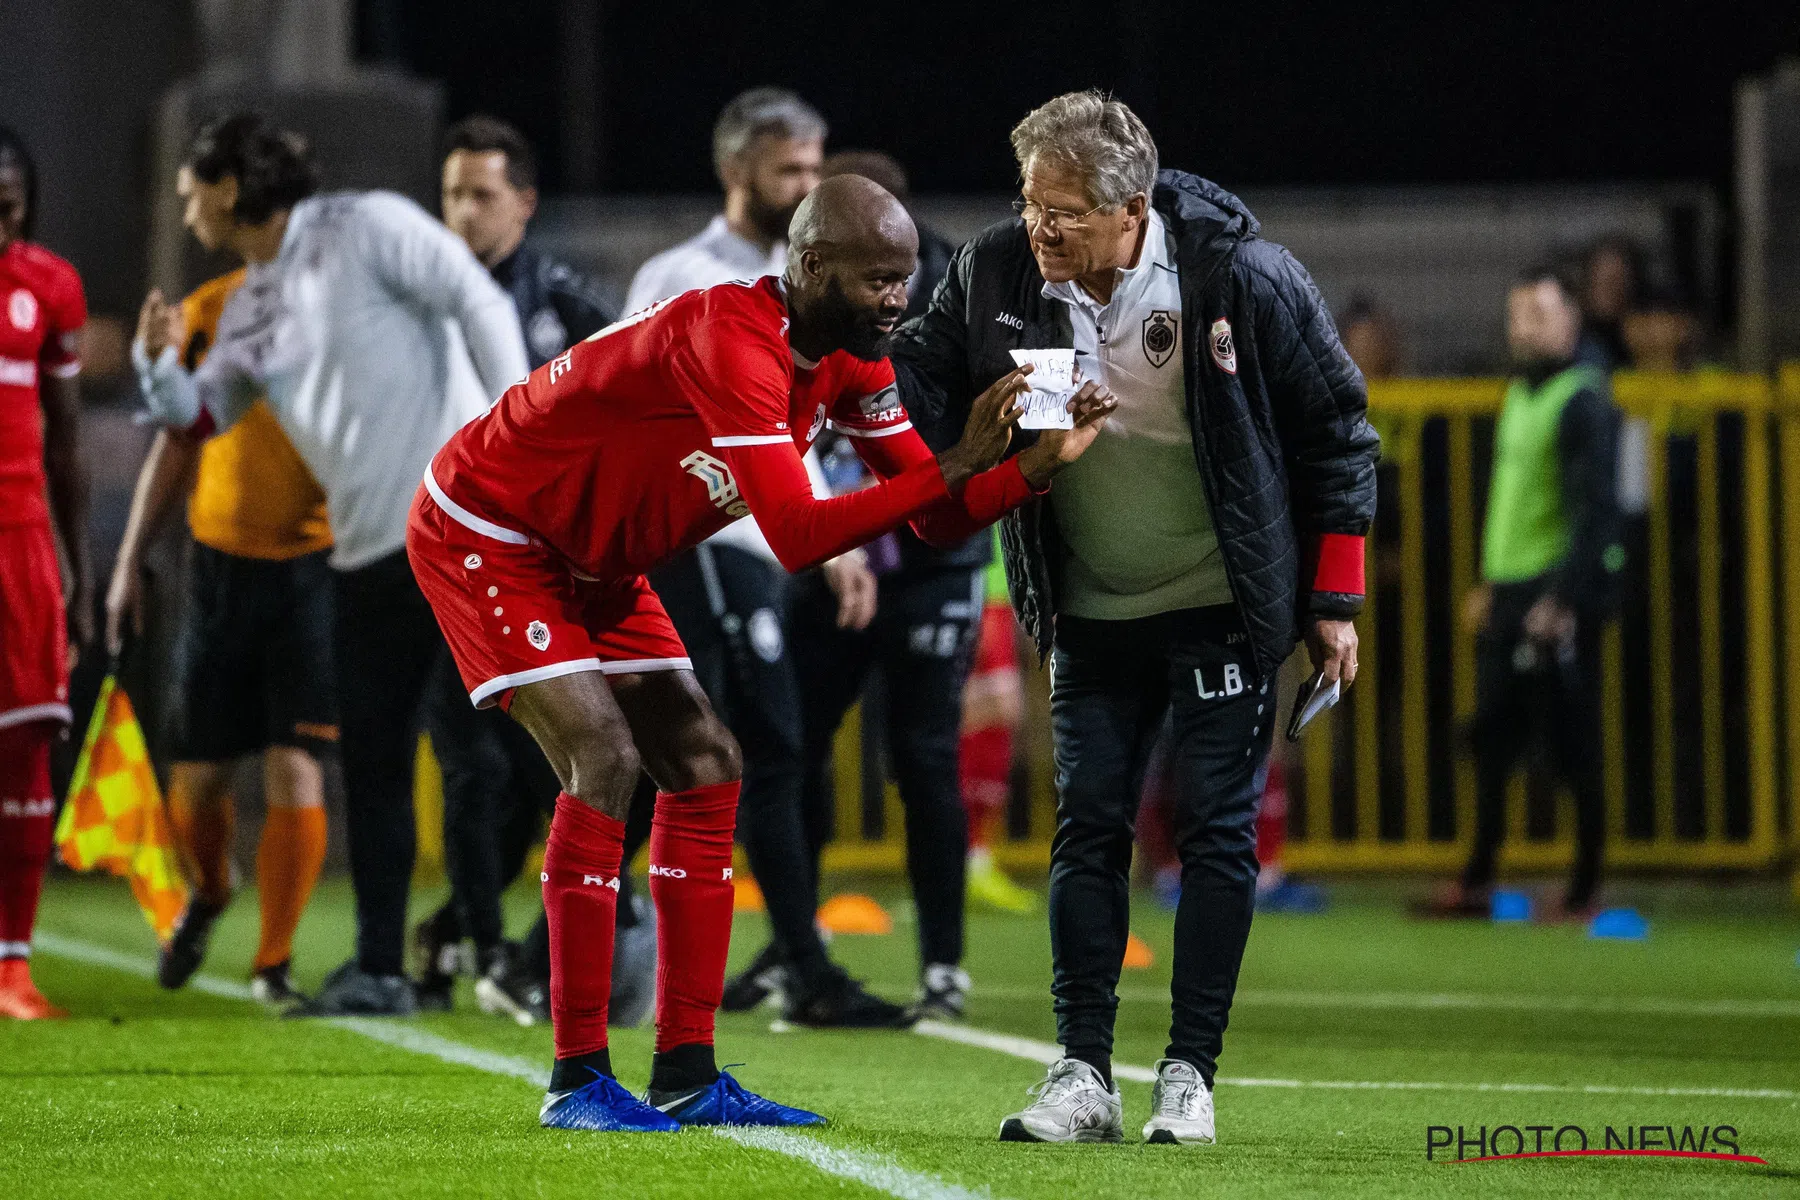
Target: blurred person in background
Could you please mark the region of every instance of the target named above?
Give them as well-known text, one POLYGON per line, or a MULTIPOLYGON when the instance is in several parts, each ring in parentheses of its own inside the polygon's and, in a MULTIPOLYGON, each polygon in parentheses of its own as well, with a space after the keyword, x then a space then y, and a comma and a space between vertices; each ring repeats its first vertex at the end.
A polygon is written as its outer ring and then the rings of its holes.
MULTIPOLYGON (((914 1016, 961 1017, 970 980, 963 969, 965 828, 957 765, 963 691, 981 609, 982 572, 990 553, 986 530, 950 547, 933 547, 904 527, 866 547, 877 584, 869 619, 852 615, 821 571, 804 572, 791 580, 786 632, 800 694, 805 766, 804 819, 809 871, 800 885, 783 878, 777 902, 792 905, 794 936, 776 938, 735 981, 728 1003, 739 1007, 778 978, 804 995, 814 989, 809 981, 827 970, 819 939, 797 935, 800 914, 818 909, 820 858, 834 818, 830 776, 835 735, 846 713, 874 677, 880 679, 883 738, 905 812, 907 863, 913 889, 921 967, 914 1016)), ((826 178, 847 173, 873 179, 904 204, 908 196, 905 172, 895 160, 876 151, 835 154, 824 164, 826 178)), ((833 493, 854 490, 872 481, 846 434, 832 430, 826 455, 828 484, 833 493)), ((936 287, 952 250, 942 238, 921 231, 918 269, 908 283, 909 306, 936 287)))
MULTIPOLYGON (((236 808, 231 784, 239 760, 259 755, 266 810, 256 856, 261 929, 251 974, 255 998, 283 1011, 304 999, 289 980, 293 937, 324 862, 327 835, 322 758, 339 738, 332 667, 332 585, 327 562, 332 541, 324 494, 263 400, 259 398, 231 431, 206 440, 181 430, 159 430, 142 465, 106 599, 106 642, 115 657, 144 630, 145 556, 166 516, 185 498, 193 542, 181 630, 175 642, 177 693, 171 720, 168 808, 173 836, 193 891, 158 964, 159 985, 182 988, 203 963, 214 924, 231 899, 236 808)), ((217 339, 221 311, 246 275, 242 268, 203 284, 180 303, 178 343, 183 367, 196 371, 217 339)), ((235 251, 230 237, 200 213, 192 228, 207 249, 235 251)))
POLYGON ((36 913, 51 846, 56 805, 50 778, 50 745, 71 722, 68 685, 76 657, 93 639, 92 578, 86 527, 88 480, 81 456, 80 353, 87 308, 82 282, 73 265, 31 240, 37 214, 37 170, 28 149, 16 131, 0 125, 0 380, 0 1018, 35 1019, 67 1015, 41 995, 28 968, 36 913), (58 545, 71 566, 66 598, 58 545))
POLYGON ((208 124, 193 140, 178 177, 188 225, 205 244, 228 246, 247 263, 245 279, 223 306, 216 340, 194 371, 180 361, 178 314, 153 290, 143 304, 132 358, 153 420, 201 436, 230 430, 262 398, 325 493, 332 532, 333 658, 358 936, 353 956, 330 974, 305 1014, 405 1015, 416 1011, 416 997, 403 969, 406 906, 415 853, 413 777, 418 721, 433 670, 448 650, 404 554, 406 517, 417 480, 442 442, 528 369, 515 309, 462 241, 412 201, 381 191, 315 194, 315 176, 305 139, 249 112, 208 124))
POLYGON ((1577 360, 1582 321, 1574 284, 1552 266, 1525 271, 1507 297, 1507 326, 1514 371, 1498 424, 1481 559, 1483 584, 1465 599, 1464 620, 1477 634, 1477 709, 1472 732, 1477 774, 1477 822, 1471 855, 1459 884, 1421 909, 1429 916, 1487 918, 1490 910, 1497 854, 1504 835, 1506 793, 1515 768, 1541 739, 1556 776, 1571 788, 1576 805, 1576 854, 1557 916, 1578 921, 1592 914, 1600 878, 1605 831, 1600 712, 1600 635, 1618 600, 1619 575, 1625 564, 1614 483, 1618 419, 1607 374, 1577 360))
POLYGON ((1127 941, 1132 831, 1147 754, 1166 713, 1175 716, 1175 817, 1184 883, 1174 933, 1171 1042, 1156 1069, 1146 1141, 1203 1144, 1214 1141, 1213 1075, 1254 910, 1256 791, 1277 719, 1272 677, 1303 636, 1323 677, 1347 686, 1355 677, 1365 535, 1374 514, 1377 438, 1364 419, 1365 388, 1310 277, 1284 249, 1259 237, 1257 222, 1236 197, 1194 174, 1159 170, 1155 143, 1127 105, 1092 90, 1059 96, 1025 117, 1011 133, 1022 184, 1017 218, 994 225, 960 248, 926 315, 902 327, 892 356, 906 408, 947 435, 962 427, 974 395, 1009 368, 1013 348, 1072 347, 1081 376, 1117 393, 1117 414, 1053 490, 1006 517, 1001 533, 1012 599, 1021 623, 1053 665, 1052 718, 1060 800, 1049 893, 1057 1031, 1062 1050, 1028 1108, 1003 1120, 1002 1140, 1122 1141, 1123 1111, 1111 1064, 1117 985, 1127 941))
MULTIPOLYGON (((789 580, 753 516, 746 516, 653 573, 652 580, 688 650, 701 686, 742 747, 744 775, 738 834, 769 913, 773 937, 769 951, 728 984, 722 1001, 727 1012, 753 1007, 779 988, 788 1019, 815 1026, 894 1026, 904 1020, 904 1009, 871 993, 828 958, 818 931, 803 810, 805 774, 802 698, 783 624, 789 580)), ((820 181, 826 125, 819 113, 797 95, 782 88, 755 88, 729 101, 714 126, 714 165, 725 192, 725 209, 701 234, 653 257, 639 269, 628 292, 627 310, 635 312, 667 297, 733 280, 747 281, 786 271, 788 225, 802 200, 820 181)), ((835 621, 854 631, 874 619, 876 584, 860 547, 825 564, 819 571, 836 602, 835 621)), ((804 458, 817 495, 829 494, 815 453, 804 458)), ((634 802, 634 830, 641 830, 647 791, 641 788, 634 802)))
MULTIPOLYGON (((1036 897, 1013 882, 994 862, 990 845, 1001 824, 1010 790, 1014 733, 1023 717, 1023 684, 1017 660, 1016 631, 997 554, 998 532, 983 536, 986 566, 982 610, 963 700, 963 728, 958 751, 963 802, 967 823, 967 890, 970 900, 1005 911, 1028 913, 1036 908, 1036 897)), ((909 284, 908 320, 922 314, 946 273, 956 246, 916 218, 920 235, 919 267, 909 284)), ((825 174, 856 173, 875 180, 910 207, 909 180, 899 162, 875 150, 833 153, 826 161, 825 174)), ((915 559, 923 548, 904 529, 891 536, 915 559)), ((951 553, 945 564, 959 557, 974 565, 976 547, 972 544, 951 553)), ((870 547, 871 556, 880 555, 882 542, 870 547)))
MULTIPOLYGON (((443 772, 446 867, 452 895, 412 931, 413 964, 421 1007, 448 1010, 455 974, 472 968, 478 1005, 523 1023, 547 1019, 550 960, 547 922, 541 913, 521 943, 505 939, 501 895, 517 879, 561 788, 547 760, 524 729, 498 712, 473 707, 445 659, 429 723, 446 735, 435 747, 443 772), (462 953, 465 936, 473 950, 472 960, 462 953)), ((613 315, 580 271, 533 246, 525 237, 537 202, 537 161, 532 146, 514 126, 489 115, 474 115, 454 124, 443 142, 441 198, 444 221, 469 247, 513 301, 526 337, 527 360, 534 369, 611 322, 613 315)), ((610 1011, 620 1027, 638 1025, 649 1012, 655 992, 654 909, 622 873, 610 1011)))

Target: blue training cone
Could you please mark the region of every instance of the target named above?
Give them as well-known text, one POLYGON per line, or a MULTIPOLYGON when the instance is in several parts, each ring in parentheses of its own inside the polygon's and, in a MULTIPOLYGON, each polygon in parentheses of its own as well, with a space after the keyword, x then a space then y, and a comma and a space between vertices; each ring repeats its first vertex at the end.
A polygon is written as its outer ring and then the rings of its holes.
POLYGON ((1648 939, 1649 923, 1633 908, 1616 908, 1603 911, 1595 916, 1589 926, 1588 933, 1590 937, 1598 939, 1640 941, 1648 939))
POLYGON ((1532 905, 1530 895, 1521 891, 1497 890, 1492 895, 1490 911, 1491 919, 1497 923, 1515 923, 1528 922, 1531 918, 1532 905))

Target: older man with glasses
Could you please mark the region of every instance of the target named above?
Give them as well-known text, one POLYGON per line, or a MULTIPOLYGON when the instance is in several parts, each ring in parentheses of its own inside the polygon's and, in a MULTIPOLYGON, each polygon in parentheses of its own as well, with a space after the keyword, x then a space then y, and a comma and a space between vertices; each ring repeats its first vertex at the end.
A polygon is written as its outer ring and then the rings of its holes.
POLYGON ((1365 420, 1366 388, 1308 274, 1283 248, 1258 236, 1258 223, 1236 197, 1194 174, 1161 170, 1151 135, 1126 105, 1095 91, 1062 95, 1026 116, 1011 133, 1023 185, 1016 218, 991 227, 960 249, 928 312, 904 328, 893 356, 906 406, 936 445, 956 436, 981 390, 1014 367, 1013 351, 1073 350, 1078 379, 1098 381, 1116 394, 1119 408, 1086 455, 1057 478, 1053 491, 1005 518, 1001 537, 1017 616, 1053 666, 1052 714, 1060 805, 1050 885, 1054 1007, 1063 1051, 1029 1107, 1002 1123, 1003 1140, 1120 1142, 1124 1118, 1110 1063, 1118 979, 1128 932, 1128 875, 1139 786, 1152 741, 1173 710, 1176 839, 1183 870, 1173 961, 1171 1041, 1158 1067, 1145 1141, 1185 1145, 1214 1141, 1213 1076, 1254 908, 1256 782, 1276 724, 1275 672, 1303 637, 1324 680, 1348 686, 1355 674, 1365 535, 1374 514, 1377 437, 1365 420))

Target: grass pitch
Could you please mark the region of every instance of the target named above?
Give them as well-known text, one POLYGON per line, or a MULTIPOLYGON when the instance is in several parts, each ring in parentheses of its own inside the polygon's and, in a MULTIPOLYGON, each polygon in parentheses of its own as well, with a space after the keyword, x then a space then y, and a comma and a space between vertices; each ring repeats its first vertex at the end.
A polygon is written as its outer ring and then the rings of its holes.
MULTIPOLYGON (((551 1035, 480 1015, 465 993, 455 1014, 365 1027, 274 1020, 230 992, 246 973, 255 935, 255 896, 244 893, 220 924, 204 974, 212 989, 162 993, 143 974, 154 944, 121 883, 61 877, 46 890, 37 976, 46 993, 76 1013, 69 1022, 0 1025, 0 1196, 11 1197, 723 1196, 903 1196, 926 1200, 1195 1196, 1800 1196, 1800 916, 1773 887, 1615 889, 1652 919, 1646 943, 1593 943, 1579 929, 1415 924, 1397 915, 1404 888, 1342 885, 1326 916, 1257 918, 1217 1087, 1220 1144, 1196 1149, 1139 1145, 1149 1086, 1123 1077, 1128 1143, 1119 1147, 1003 1145, 994 1140, 1000 1117, 1022 1105, 1042 1069, 1027 1056, 1053 1038, 1044 919, 972 915, 968 964, 977 985, 965 1030, 985 1046, 914 1034, 772 1032, 769 1013, 720 1018, 719 1054, 752 1089, 829 1114, 829 1129, 746 1142, 695 1131, 669 1136, 570 1135, 539 1130, 535 1117, 551 1035), (1730 1126, 1738 1150, 1770 1164, 1646 1157, 1599 1157, 1454 1164, 1426 1160, 1430 1127, 1490 1132, 1501 1126, 1561 1128, 1578 1126, 1595 1145, 1667 1126, 1649 1144, 1730 1126)), ((1170 916, 1140 897, 1133 922, 1159 959, 1122 982, 1116 1062, 1147 1068, 1166 1039, 1170 916)), ((901 893, 876 890, 902 917, 891 936, 838 939, 843 961, 893 996, 909 992, 916 956, 901 893)), ((347 885, 323 886, 296 945, 297 977, 309 986, 339 961, 351 938, 347 885)), ((614 1032, 614 1059, 627 1086, 644 1086, 651 1043, 648 1029, 614 1032)), ((762 943, 761 919, 741 918, 732 949, 740 962, 762 943)), ((513 895, 521 926, 533 897, 513 895)))

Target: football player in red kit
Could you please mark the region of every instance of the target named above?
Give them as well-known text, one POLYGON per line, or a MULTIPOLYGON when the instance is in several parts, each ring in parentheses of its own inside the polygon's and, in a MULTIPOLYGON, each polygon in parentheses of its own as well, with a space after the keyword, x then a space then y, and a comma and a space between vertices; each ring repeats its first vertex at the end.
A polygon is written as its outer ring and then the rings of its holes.
POLYGON ((68 679, 73 657, 52 520, 61 536, 75 577, 68 608, 78 646, 92 637, 91 580, 85 537, 86 486, 77 447, 79 418, 79 335, 86 317, 82 284, 72 265, 29 239, 35 207, 35 170, 26 148, 14 132, 0 126, 0 1018, 29 1019, 66 1015, 43 998, 29 975, 31 937, 43 875, 50 851, 54 810, 49 771, 50 740, 69 722, 68 679))
POLYGON ((1075 429, 1046 432, 1032 447, 1003 463, 1025 376, 1010 373, 980 398, 960 443, 934 458, 901 408, 883 345, 904 311, 918 237, 903 207, 870 180, 847 175, 819 185, 793 219, 786 276, 684 293, 626 318, 544 365, 451 439, 433 460, 412 510, 407 549, 475 704, 500 703, 532 733, 563 781, 541 874, 552 945, 551 1003, 556 1059, 540 1119, 549 1128, 653 1131, 693 1124, 812 1124, 823 1118, 754 1096, 716 1068, 712 1043, 732 920, 732 846, 741 765, 737 746, 696 683, 683 646, 643 574, 751 511, 790 571, 828 559, 906 520, 926 538, 964 537, 1048 486, 1052 474, 1086 450, 1115 401, 1091 385, 1071 399, 1075 429), (615 904, 627 804, 641 768, 659 784, 650 850, 650 886, 660 917, 655 1053, 649 1090, 641 1103, 613 1079, 605 1031, 615 904), (830 500, 815 499, 800 456, 828 421, 850 436, 883 483, 830 500))

